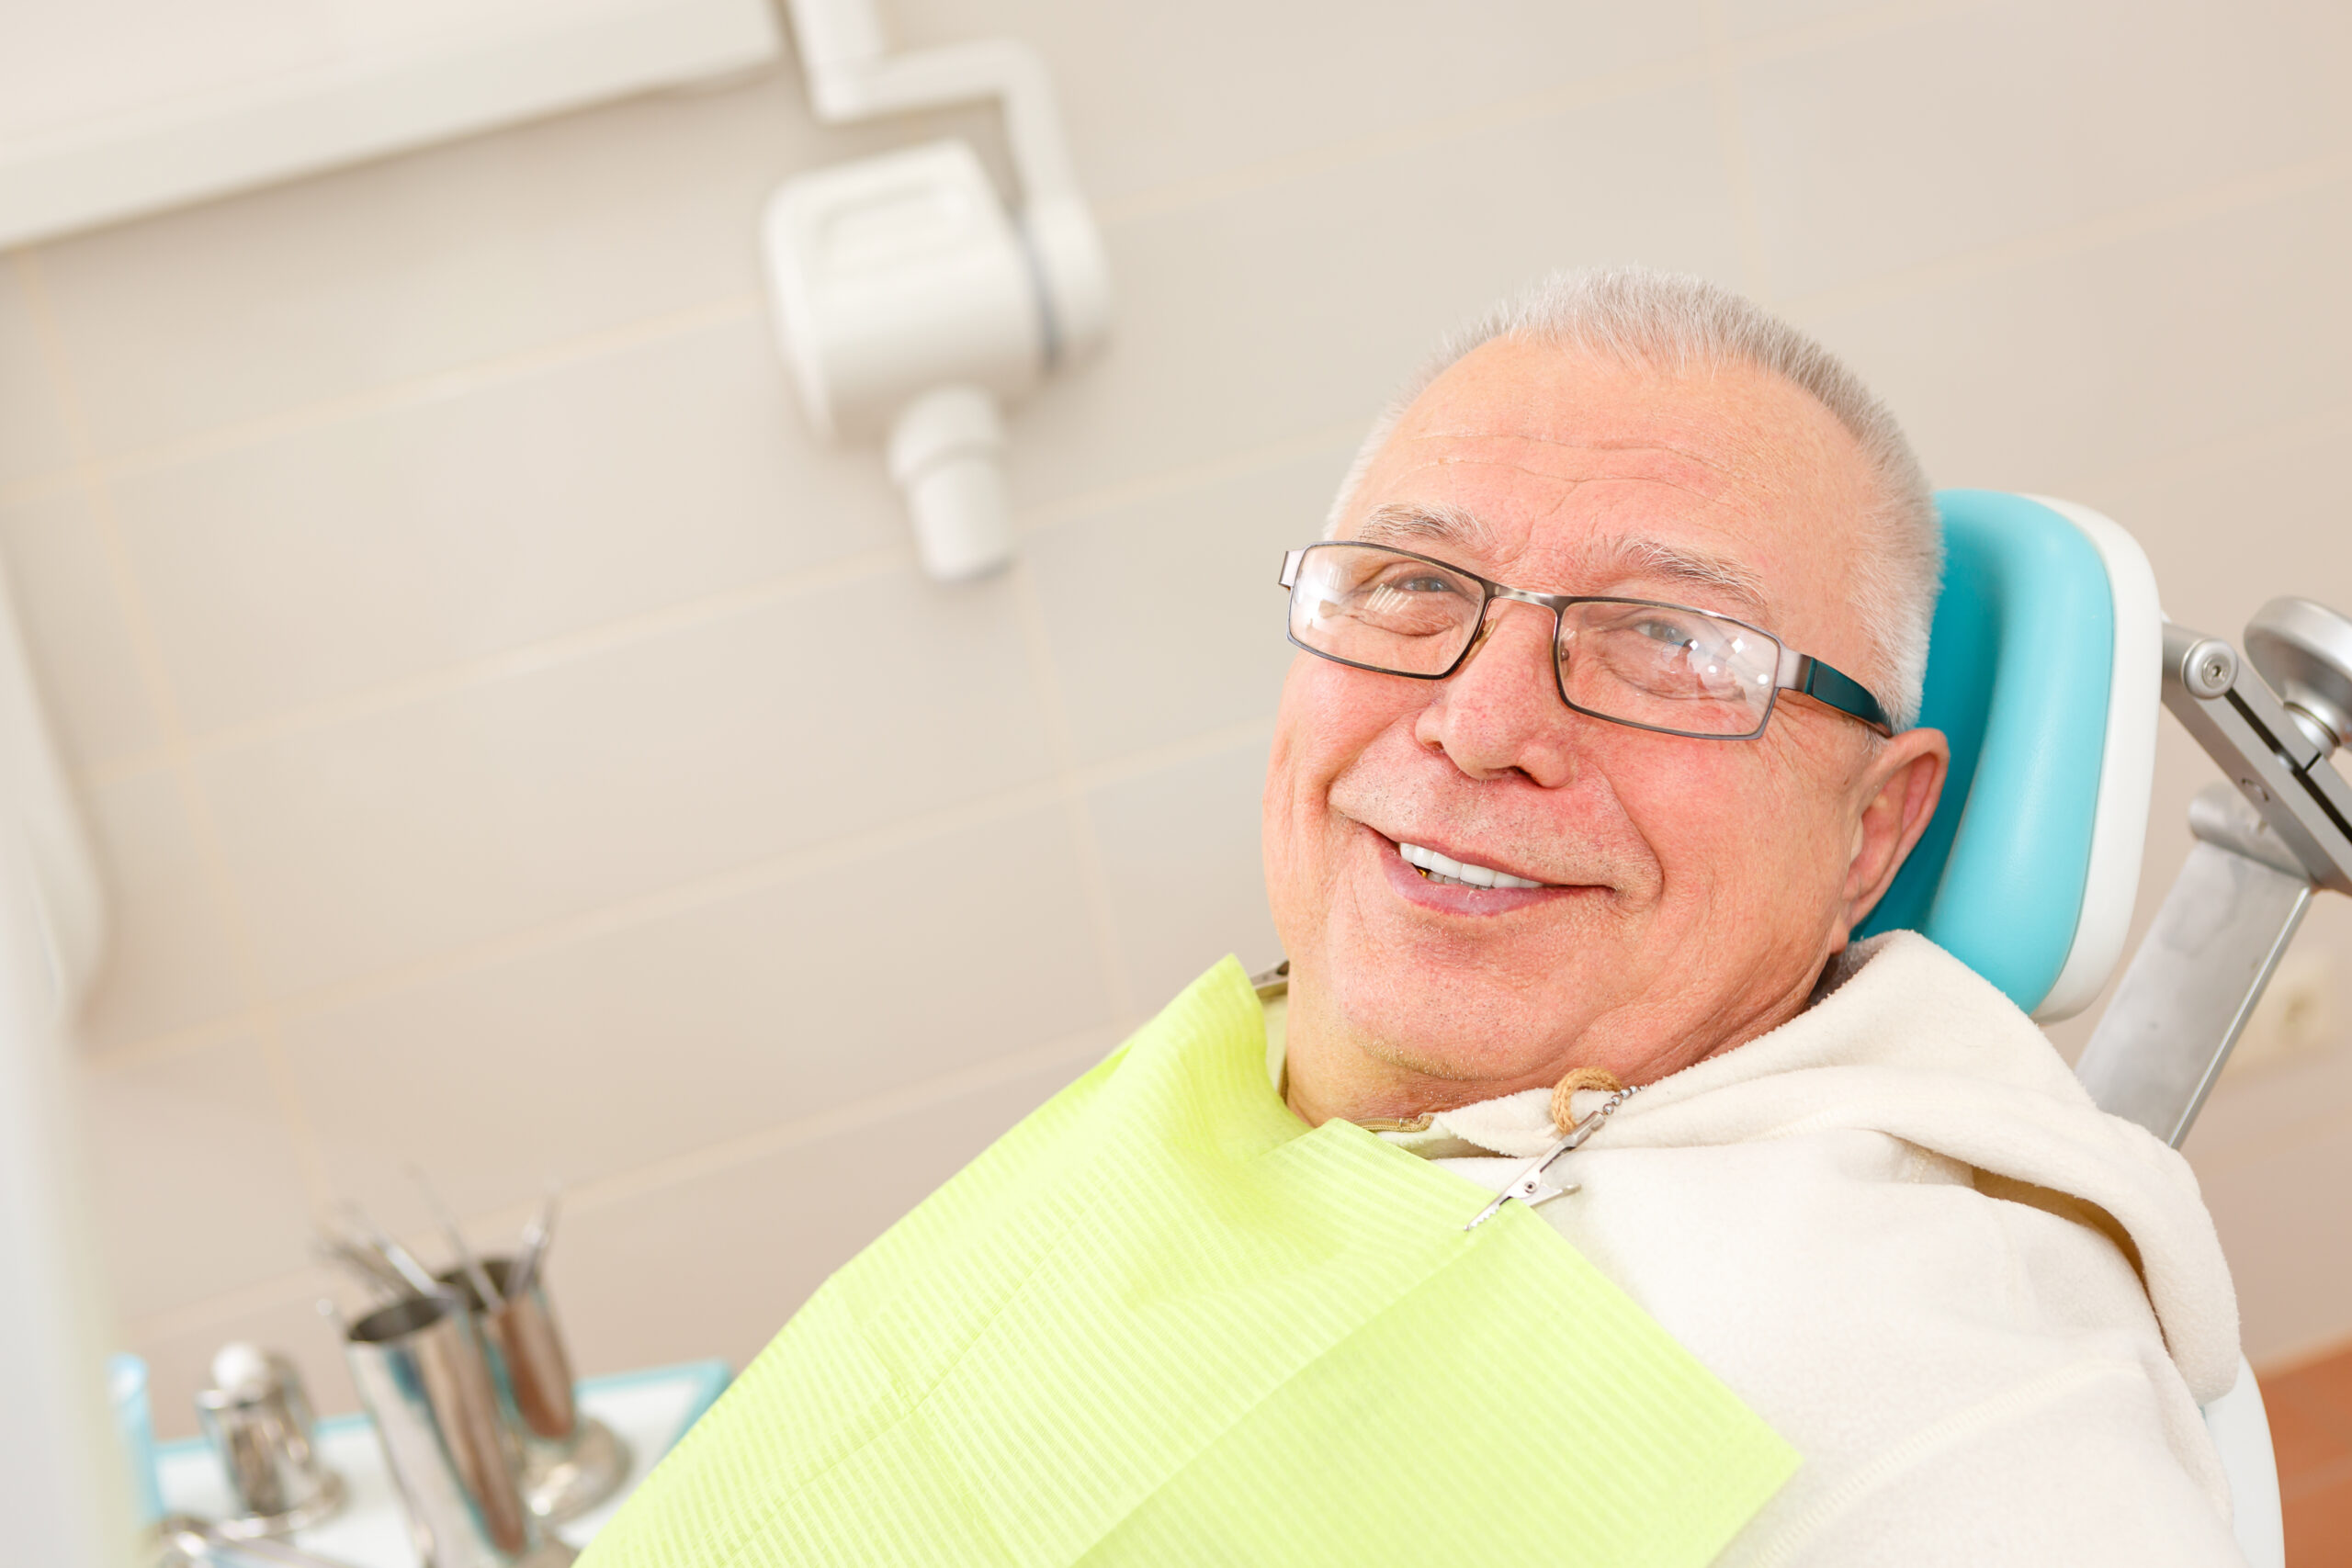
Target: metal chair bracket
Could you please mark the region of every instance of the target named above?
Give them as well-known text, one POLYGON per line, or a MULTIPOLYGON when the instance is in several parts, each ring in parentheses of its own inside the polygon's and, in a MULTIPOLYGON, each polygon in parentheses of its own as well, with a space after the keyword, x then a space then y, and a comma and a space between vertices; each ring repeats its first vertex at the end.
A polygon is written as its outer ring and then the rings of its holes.
POLYGON ((2330 762, 2352 719, 2352 621, 2306 600, 2278 600, 2249 622, 2246 639, 2259 673, 2226 642, 2172 624, 2165 626, 2163 702, 2232 781, 2211 785, 2193 800, 2188 817, 2196 842, 2077 1066, 2077 1074, 2100 1107, 2142 1125, 2176 1147, 2186 1138, 2318 888, 2352 895, 2352 788, 2330 762))

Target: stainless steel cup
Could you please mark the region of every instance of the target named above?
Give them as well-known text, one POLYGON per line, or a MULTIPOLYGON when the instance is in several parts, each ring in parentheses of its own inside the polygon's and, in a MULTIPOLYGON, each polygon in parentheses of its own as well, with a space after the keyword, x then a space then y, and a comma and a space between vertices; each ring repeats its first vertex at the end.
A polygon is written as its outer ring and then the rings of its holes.
POLYGON ((406 1506, 418 1557, 425 1568, 560 1568, 576 1555, 566 1544, 542 1533, 518 1487, 519 1455, 500 1407, 500 1397, 469 1313, 451 1298, 417 1296, 385 1305, 350 1325, 345 1348, 355 1382, 373 1421, 392 1476, 406 1506))
POLYGON ((315 1445, 315 1419, 297 1370, 282 1357, 238 1345, 223 1351, 249 1359, 250 1371, 224 1385, 201 1391, 195 1396, 200 1425, 219 1458, 242 1512, 218 1523, 220 1532, 233 1537, 283 1535, 321 1523, 343 1507, 346 1491, 342 1478, 326 1466, 315 1445))
MULTIPOLYGON (((523 1294, 490 1312, 462 1269, 442 1275, 442 1281, 478 1315, 504 1416, 520 1446, 522 1487, 526 1504, 535 1514, 552 1524, 576 1517, 611 1495, 627 1474, 629 1460, 626 1447, 607 1427, 578 1409, 571 1364, 545 1290, 545 1269, 540 1268, 523 1294)), ((492 1256, 480 1261, 503 1299, 513 1278, 513 1259, 492 1256)))

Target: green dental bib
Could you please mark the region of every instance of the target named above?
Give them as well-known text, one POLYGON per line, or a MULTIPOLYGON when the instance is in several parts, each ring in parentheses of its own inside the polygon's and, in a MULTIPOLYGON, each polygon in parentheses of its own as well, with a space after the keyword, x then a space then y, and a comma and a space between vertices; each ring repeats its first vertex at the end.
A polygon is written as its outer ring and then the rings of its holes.
POLYGON ((594 1541, 582 1568, 746 1568, 789 1564, 1191 1565, 1426 1562, 1697 1568, 1712 1560, 1795 1469, 1796 1454, 1538 1216, 1516 1203, 1465 1234, 1484 1196, 1465 1181, 1340 1120, 1308 1131, 1268 1084, 1261 1009, 1238 962, 1226 959, 1111 1056, 1005 1136, 824 1284, 594 1541))

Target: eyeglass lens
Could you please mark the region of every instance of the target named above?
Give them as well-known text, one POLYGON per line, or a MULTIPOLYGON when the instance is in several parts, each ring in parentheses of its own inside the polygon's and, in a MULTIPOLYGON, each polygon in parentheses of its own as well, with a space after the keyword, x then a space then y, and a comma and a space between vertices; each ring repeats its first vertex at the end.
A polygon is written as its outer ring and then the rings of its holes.
MULTIPOLYGON (((1559 689, 1569 705, 1598 716, 1690 735, 1729 737, 1755 734, 1771 709, 1781 650, 1776 640, 1752 627, 1698 609, 1628 600, 1596 599, 1571 604, 1561 612, 1555 651, 1559 689)), ((1448 673, 1477 635, 1487 596, 1478 579, 1382 547, 1333 542, 1309 547, 1300 564, 1290 604, 1290 634, 1301 646, 1329 658, 1385 672, 1430 678, 1448 673)))

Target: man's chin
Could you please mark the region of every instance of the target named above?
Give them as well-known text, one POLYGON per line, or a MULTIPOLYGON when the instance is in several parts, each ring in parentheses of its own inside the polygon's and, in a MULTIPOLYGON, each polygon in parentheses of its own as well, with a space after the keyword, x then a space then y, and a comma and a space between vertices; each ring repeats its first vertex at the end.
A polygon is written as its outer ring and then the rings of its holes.
POLYGON ((1552 1081, 1574 1043, 1571 998, 1587 989, 1561 987, 1556 973, 1540 986, 1518 987, 1459 967, 1430 968, 1398 954, 1384 964, 1366 953, 1363 963, 1342 963, 1329 982, 1340 1023, 1360 1051, 1393 1070, 1442 1082, 1491 1086, 1454 1100, 1458 1104, 1552 1081))

